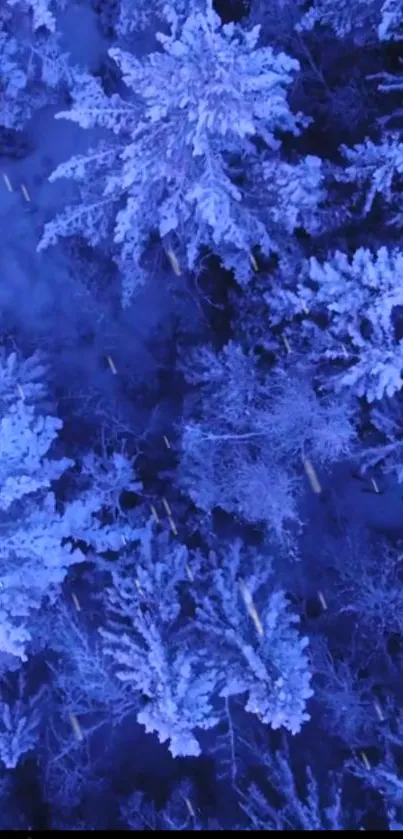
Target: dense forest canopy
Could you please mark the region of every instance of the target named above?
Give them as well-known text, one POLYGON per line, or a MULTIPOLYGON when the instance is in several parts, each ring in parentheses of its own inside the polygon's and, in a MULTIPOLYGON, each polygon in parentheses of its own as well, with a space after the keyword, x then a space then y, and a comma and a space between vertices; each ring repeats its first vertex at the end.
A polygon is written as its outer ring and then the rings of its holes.
POLYGON ((0 307, 0 823, 2 829, 280 830, 403 829, 403 253, 401 249, 403 154, 403 0, 3 0, 0 4, 0 209, 2 224, 0 307))

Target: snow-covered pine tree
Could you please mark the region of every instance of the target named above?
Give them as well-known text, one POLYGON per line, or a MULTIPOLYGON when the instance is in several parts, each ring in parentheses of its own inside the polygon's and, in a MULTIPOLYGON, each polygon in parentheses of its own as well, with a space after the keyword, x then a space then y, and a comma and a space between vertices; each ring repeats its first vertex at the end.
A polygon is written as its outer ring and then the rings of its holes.
POLYGON ((35 613, 45 601, 54 602, 70 566, 85 560, 86 555, 76 544, 86 544, 100 554, 108 550, 117 552, 137 534, 137 530, 119 515, 119 497, 123 489, 140 488, 140 484, 132 479, 131 464, 117 454, 106 462, 91 455, 83 459, 79 482, 81 492, 76 498, 60 504, 55 493, 58 481, 75 464, 69 457, 55 458, 52 453, 52 445, 56 440, 63 424, 57 417, 45 415, 34 405, 43 394, 36 380, 42 371, 37 356, 20 363, 14 354, 8 358, 5 354, 1 360, 0 387, 0 525, 1 531, 0 554, 0 652, 8 653, 26 660, 28 647, 32 639, 35 613), (11 374, 15 375, 13 394, 11 374))
POLYGON ((311 677, 306 649, 309 640, 300 636, 296 627, 300 619, 291 610, 285 594, 273 584, 271 558, 264 546, 256 550, 245 550, 239 541, 235 541, 216 556, 209 556, 210 571, 205 574, 204 583, 195 591, 197 622, 205 646, 206 665, 216 671, 220 697, 243 696, 246 710, 274 729, 283 728, 295 735, 309 717, 307 710, 307 701, 313 694, 310 684, 311 677))
POLYGON ((359 248, 351 257, 337 250, 324 264, 312 256, 309 267, 309 283, 301 283, 298 298, 312 314, 326 313, 328 320, 326 330, 317 330, 318 340, 312 342, 312 358, 327 358, 332 362, 337 361, 338 368, 331 367, 326 382, 333 389, 364 397, 370 402, 382 399, 383 395, 391 396, 402 388, 403 382, 403 342, 396 331, 396 317, 403 304, 403 256, 400 250, 382 247, 374 254, 366 248, 359 248))
MULTIPOLYGON (((39 248, 55 243, 60 236, 83 235, 94 245, 109 234, 113 237, 123 274, 124 299, 128 300, 138 284, 145 281, 144 256, 152 233, 158 233, 166 251, 174 253, 180 267, 195 268, 201 249, 205 246, 221 256, 227 266, 234 268, 238 281, 245 281, 252 272, 251 247, 258 246, 266 253, 277 246, 269 228, 276 224, 270 206, 273 189, 265 195, 261 159, 270 159, 279 147, 278 136, 284 132, 298 133, 303 119, 293 115, 287 101, 287 91, 298 69, 298 62, 281 53, 258 47, 259 27, 248 31, 237 25, 222 26, 209 1, 205 12, 192 12, 182 24, 170 11, 171 35, 156 35, 163 49, 142 59, 116 48, 109 50, 121 73, 129 95, 107 97, 97 81, 84 76, 73 92, 73 109, 58 114, 58 118, 69 118, 85 128, 100 127, 109 129, 115 137, 57 167, 50 180, 68 177, 81 183, 82 205, 72 206, 46 226, 39 248), (265 147, 267 154, 258 155, 257 142, 265 147)), ((288 194, 291 172, 284 173, 288 194)))
POLYGON ((111 568, 112 585, 106 591, 106 626, 100 629, 104 652, 112 661, 118 679, 132 688, 134 709, 140 704, 136 719, 149 732, 155 732, 162 743, 168 741, 172 756, 197 756, 201 752, 195 731, 214 727, 219 719, 212 703, 216 685, 215 667, 203 657, 203 650, 186 630, 181 622, 180 585, 189 581, 188 552, 183 545, 172 543, 166 533, 153 538, 151 523, 140 537, 138 547, 111 568))

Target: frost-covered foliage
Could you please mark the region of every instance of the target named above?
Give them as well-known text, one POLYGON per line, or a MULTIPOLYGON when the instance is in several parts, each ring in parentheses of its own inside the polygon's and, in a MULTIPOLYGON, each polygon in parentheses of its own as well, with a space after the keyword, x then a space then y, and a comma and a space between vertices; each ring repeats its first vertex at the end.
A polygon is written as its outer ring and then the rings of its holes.
POLYGON ((63 525, 65 529, 65 536, 69 536, 92 547, 98 555, 110 551, 118 553, 122 546, 138 538, 139 530, 130 522, 129 518, 122 510, 120 503, 122 491, 137 492, 142 488, 141 482, 134 480, 132 464, 123 454, 115 452, 110 456, 96 456, 92 453, 83 457, 80 463, 80 478, 77 482, 78 496, 65 505, 63 513, 63 525))
POLYGON ((137 715, 138 722, 145 726, 146 732, 156 732, 161 742, 169 741, 169 747, 173 756, 199 755, 200 746, 193 732, 196 728, 207 729, 213 727, 218 721, 211 704, 216 678, 214 667, 207 667, 201 656, 201 651, 186 642, 181 636, 178 620, 180 614, 179 585, 188 579, 187 563, 188 553, 184 546, 171 544, 165 534, 157 538, 153 544, 151 526, 144 530, 137 554, 121 561, 111 572, 113 586, 107 590, 109 613, 108 628, 100 628, 105 654, 111 657, 117 667, 117 678, 130 686, 138 699, 145 698, 146 702, 137 715))
POLYGON ((14 356, 3 356, 4 398, 0 423, 0 500, 2 540, 0 546, 0 651, 18 656, 25 661, 27 644, 32 640, 32 617, 45 598, 54 600, 70 566, 85 559, 85 554, 74 546, 74 541, 85 542, 99 552, 119 549, 124 539, 129 540, 135 531, 128 523, 114 519, 110 522, 102 520, 102 511, 110 509, 113 499, 116 504, 123 486, 140 488, 138 483, 130 483, 130 466, 116 453, 107 464, 91 456, 83 460, 82 479, 85 485, 80 496, 60 506, 53 491, 54 485, 74 464, 70 458, 53 458, 51 450, 64 424, 58 418, 41 414, 25 399, 24 386, 28 397, 38 398, 40 388, 35 381, 39 360, 35 357, 18 365, 14 356), (10 399, 10 375, 16 374, 14 400, 10 399))
POLYGON ((2 411, 15 404, 17 395, 26 403, 34 405, 43 402, 46 396, 47 389, 44 383, 48 368, 44 357, 38 352, 25 359, 15 351, 9 353, 3 348, 0 354, 0 403, 2 411))
POLYGON ((165 21, 174 15, 179 19, 183 19, 193 11, 198 9, 202 10, 205 5, 205 0, 168 0, 153 0, 153 2, 146 0, 120 0, 118 21, 116 27, 117 33, 120 37, 127 38, 131 35, 140 32, 158 21, 159 24, 165 21))
MULTIPOLYGON (((360 662, 341 661, 336 657, 331 655, 324 644, 322 646, 313 644, 311 648, 312 652, 312 666, 315 674, 314 693, 318 700, 319 709, 323 728, 332 733, 343 742, 349 742, 350 749, 358 748, 371 741, 373 734, 373 716, 375 712, 371 691, 373 687, 371 680, 360 678, 360 662)), ((373 638, 371 637, 371 649, 373 650, 373 638)), ((351 648, 355 652, 354 645, 352 641, 351 648)), ((347 614, 343 620, 348 621, 347 614)))
POLYGON ((313 0, 308 11, 302 16, 297 28, 303 31, 312 29, 317 25, 331 28, 339 38, 344 38, 354 36, 359 43, 371 37, 376 37, 376 30, 377 14, 379 10, 380 0, 355 0, 351 2, 347 0, 339 0, 335 3, 331 0, 313 0))
POLYGON ((56 26, 56 20, 53 12, 55 9, 62 8, 66 5, 67 0, 6 0, 6 3, 13 8, 17 7, 23 13, 31 12, 34 31, 43 26, 51 32, 55 32, 56 26))
MULTIPOLYGON (((275 55, 271 48, 257 48, 259 26, 248 32, 235 25, 222 26, 219 18, 208 5, 205 13, 195 12, 180 26, 173 18, 170 36, 158 34, 163 49, 140 60, 117 48, 110 50, 131 96, 122 99, 117 93, 108 98, 94 79, 85 78, 73 90, 74 108, 57 116, 77 121, 83 128, 98 126, 108 128, 116 139, 60 165, 50 178, 54 181, 64 176, 82 182, 83 205, 70 208, 46 226, 40 248, 56 243, 57 237, 84 234, 92 244, 99 242, 109 231, 120 250, 120 264, 126 276, 126 296, 146 278, 142 259, 151 234, 158 232, 166 250, 173 250, 182 265, 194 269, 201 248, 206 245, 230 262, 243 255, 243 266, 238 267, 240 279, 252 271, 249 254, 253 245, 268 253, 273 243, 265 227, 264 218, 269 195, 260 199, 261 213, 251 198, 263 179, 255 142, 263 142, 272 155, 278 146, 278 133, 287 132, 297 133, 301 120, 291 113, 286 96, 299 64, 282 53, 275 55), (244 189, 241 180, 244 172, 246 178, 244 189)), ((288 191, 289 173, 283 173, 288 191)))
POLYGON ((8 0, 8 5, 0 9, 0 61, 2 69, 0 85, 0 125, 6 128, 22 129, 34 112, 48 104, 63 101, 63 95, 73 83, 75 69, 69 65, 67 54, 61 52, 59 36, 55 29, 53 16, 44 0, 38 0, 27 3, 16 0, 8 0), (34 11, 32 22, 24 7, 28 5, 34 11))
MULTIPOLYGON (((50 617, 49 647, 57 656, 57 664, 53 666, 52 688, 58 699, 58 715, 70 728, 71 715, 77 718, 84 733, 95 725, 113 721, 121 722, 127 714, 133 712, 133 699, 125 684, 115 679, 102 652, 99 638, 91 637, 82 615, 79 598, 75 595, 75 601, 81 610, 77 613, 73 599, 69 608, 63 603, 57 604, 50 617)), ((46 621, 45 628, 49 629, 49 623, 46 621)), ((73 737, 75 733, 69 730, 73 737)))
POLYGON ((360 761, 357 757, 349 762, 349 772, 357 778, 379 797, 385 811, 387 830, 401 830, 403 822, 403 811, 402 796, 403 786, 400 767, 403 743, 403 723, 400 708, 396 713, 390 726, 385 728, 382 746, 382 751, 377 757, 376 761, 360 761))
POLYGON ((344 615, 359 615, 363 626, 367 629, 374 645, 383 643, 389 632, 401 632, 403 624, 402 620, 403 598, 401 582, 403 570, 403 558, 400 550, 381 542, 374 546, 366 545, 364 539, 360 542, 347 536, 345 543, 344 561, 339 566, 339 581, 340 613, 344 615))
MULTIPOLYGON (((294 734, 300 731, 302 725, 309 717, 306 708, 307 701, 312 695, 308 660, 305 650, 309 639, 300 637, 296 628, 299 618, 290 611, 287 599, 281 590, 270 590, 271 565, 270 558, 264 551, 243 551, 240 542, 234 542, 207 577, 204 589, 197 596, 197 620, 201 631, 210 641, 209 654, 213 668, 221 669, 220 675, 223 683, 220 693, 222 697, 246 695, 245 710, 256 715, 263 722, 275 729, 283 727, 294 734)), ((212 555, 210 562, 216 560, 212 555)))
POLYGON ((23 675, 21 673, 18 678, 18 691, 15 699, 6 698, 4 687, 0 690, 0 762, 8 769, 14 769, 28 752, 33 751, 38 744, 39 730, 43 721, 44 701, 45 693, 42 691, 30 697, 24 696, 25 688, 23 675))
POLYGON ((395 476, 399 484, 403 483, 403 417, 399 397, 395 395, 394 399, 384 399, 381 404, 375 405, 371 413, 371 423, 381 436, 381 440, 377 441, 377 445, 369 446, 363 450, 361 461, 364 470, 382 464, 382 473, 395 476))
POLYGON ((403 145, 398 134, 392 134, 383 138, 382 142, 375 143, 367 138, 364 143, 357 144, 354 148, 343 147, 342 151, 347 165, 338 175, 339 181, 355 184, 357 189, 355 199, 364 216, 370 212, 378 195, 387 204, 390 214, 389 223, 402 226, 401 184, 403 172, 403 145))
POLYGON ((403 256, 399 250, 391 250, 381 247, 374 256, 366 247, 358 249, 351 259, 344 253, 338 251, 322 265, 315 257, 311 258, 309 276, 313 286, 301 285, 299 298, 311 313, 326 312, 328 319, 326 333, 324 357, 338 363, 328 381, 336 391, 347 390, 372 402, 386 395, 391 396, 402 388, 403 344, 396 334, 396 315, 403 302, 403 256))
POLYGON ((61 421, 53 417, 36 416, 34 408, 17 399, 1 417, 0 426, 1 519, 2 537, 0 548, 1 562, 0 611, 1 618, 0 637, 0 650, 25 658, 25 647, 32 637, 31 632, 28 628, 29 618, 35 608, 39 608, 45 593, 63 580, 69 565, 77 559, 69 546, 63 545, 63 537, 66 532, 56 508, 55 498, 50 489, 52 483, 60 477, 72 463, 66 458, 56 460, 49 456, 49 450, 62 426, 61 421))
POLYGON ((72 463, 68 458, 54 460, 46 456, 63 424, 57 418, 36 416, 34 407, 25 405, 23 400, 18 400, 2 417, 0 421, 1 488, 0 493, 0 510, 7 511, 13 503, 21 501, 24 497, 49 488, 53 481, 57 480, 72 463))
POLYGON ((269 43, 274 45, 287 43, 292 43, 295 35, 295 28, 301 19, 305 5, 305 0, 266 0, 250 0, 247 5, 248 11, 248 18, 253 25, 260 25, 264 34, 267 38, 269 43))
POLYGON ((297 520, 296 495, 303 473, 303 458, 310 457, 318 464, 325 464, 348 453, 354 438, 354 430, 347 412, 340 412, 340 407, 333 399, 319 399, 308 382, 279 371, 268 374, 259 369, 253 356, 244 352, 241 347, 231 342, 217 356, 208 347, 187 358, 185 374, 189 382, 197 387, 196 406, 193 395, 190 399, 191 419, 184 422, 182 433, 182 454, 178 477, 198 507, 209 512, 217 506, 251 521, 262 521, 279 536, 283 535, 287 521, 297 520))
MULTIPOLYGON (((284 726, 295 734, 307 718, 306 701, 311 695, 309 670, 305 651, 307 640, 299 637, 294 625, 299 619, 289 611, 289 604, 281 591, 267 591, 271 564, 266 556, 247 555, 242 564, 240 543, 229 548, 220 568, 200 576, 200 557, 190 556, 183 545, 173 545, 165 534, 151 542, 152 531, 148 529, 136 556, 120 562, 111 572, 113 587, 107 590, 109 618, 108 628, 100 628, 104 651, 114 662, 117 678, 135 690, 135 697, 146 702, 136 716, 147 732, 156 732, 161 742, 169 741, 169 750, 174 757, 200 755, 200 745, 195 735, 196 729, 211 729, 219 723, 223 697, 246 694, 245 709, 274 728, 284 726), (196 621, 189 621, 181 611, 180 588, 185 586, 196 603, 196 621), (260 611, 261 637, 248 617, 247 606, 255 594, 260 611)), ((211 555, 208 563, 215 565, 216 559, 211 555)))
POLYGON ((384 0, 381 7, 381 20, 378 27, 378 35, 381 41, 400 41, 403 37, 403 7, 402 0, 384 0))
POLYGON ((0 0, 0 111, 2 247, 0 257, 0 828, 135 830, 334 830, 403 829, 402 768, 403 553, 402 536, 403 263, 399 240, 402 216, 401 0, 76 0, 0 0), (136 297, 126 312, 119 304, 119 280, 126 300, 136 297))
POLYGON ((81 463, 81 476, 89 482, 92 497, 96 496, 102 506, 108 508, 109 514, 116 518, 124 515, 120 501, 123 491, 137 493, 141 491, 142 485, 140 481, 134 479, 133 466, 129 458, 122 453, 114 452, 108 457, 96 455, 92 452, 83 457, 81 463))
POLYGON ((216 820, 207 819, 203 810, 197 807, 195 800, 197 793, 192 783, 186 780, 179 782, 163 808, 158 808, 142 792, 134 792, 121 806, 121 816, 128 830, 216 830, 222 829, 216 820))
POLYGON ((240 804, 248 819, 248 829, 255 830, 342 830, 352 828, 343 810, 341 780, 337 777, 326 778, 326 783, 320 782, 308 765, 306 769, 306 777, 301 795, 301 785, 297 784, 291 764, 289 751, 287 748, 270 756, 262 755, 262 763, 267 774, 267 781, 280 803, 273 804, 269 795, 265 795, 255 782, 249 787, 246 794, 242 794, 240 804))
POLYGON ((289 234, 294 233, 297 228, 302 228, 310 234, 319 233, 321 226, 319 211, 320 206, 326 199, 322 161, 316 156, 308 155, 298 163, 293 165, 272 158, 263 164, 263 175, 269 192, 268 197, 269 202, 268 213, 275 224, 283 228, 289 234))

